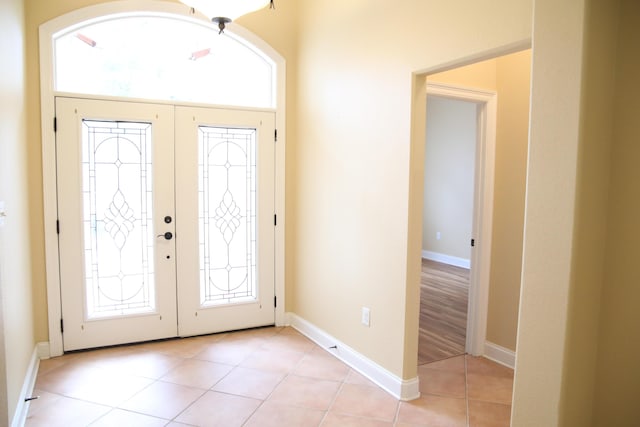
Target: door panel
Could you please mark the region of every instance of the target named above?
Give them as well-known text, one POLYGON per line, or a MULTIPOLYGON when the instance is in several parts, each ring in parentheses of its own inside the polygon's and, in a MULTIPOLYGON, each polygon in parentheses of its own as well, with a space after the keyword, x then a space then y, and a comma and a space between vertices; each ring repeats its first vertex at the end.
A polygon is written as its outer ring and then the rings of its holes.
POLYGON ((271 113, 68 98, 56 98, 56 113, 58 128, 56 136, 59 236, 62 312, 64 320, 63 342, 65 351, 172 337, 202 334, 273 324, 275 320, 274 297, 274 140, 275 114, 271 113))
POLYGON ((66 98, 56 98, 57 129, 56 139, 58 178, 58 206, 62 311, 64 322, 64 351, 176 336, 175 253, 174 239, 165 239, 164 232, 175 233, 174 222, 164 223, 164 216, 174 218, 173 132, 174 122, 172 106, 66 98))
POLYGON ((184 107, 176 107, 176 176, 177 250, 179 335, 186 336, 274 324, 274 144, 275 113, 184 107))

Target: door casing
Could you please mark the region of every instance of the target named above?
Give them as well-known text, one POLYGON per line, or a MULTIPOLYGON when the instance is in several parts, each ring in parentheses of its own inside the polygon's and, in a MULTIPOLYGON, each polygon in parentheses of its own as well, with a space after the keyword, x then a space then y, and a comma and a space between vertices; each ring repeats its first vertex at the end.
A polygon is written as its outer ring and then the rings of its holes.
POLYGON ((434 83, 426 83, 426 94, 452 99, 472 102, 478 104, 477 134, 474 188, 474 200, 472 237, 477 244, 472 248, 468 306, 467 329, 465 349, 467 353, 474 355, 483 355, 486 336, 491 255, 495 158, 496 125, 497 111, 497 94, 494 92, 434 83))
MULTIPOLYGON (((47 294, 48 342, 48 351, 42 350, 43 357, 51 357, 63 355, 63 348, 61 326, 60 287, 57 230, 57 208, 55 146, 55 96, 80 96, 55 91, 53 73, 54 68, 53 37, 57 32, 89 20, 109 15, 136 13, 144 11, 191 19, 188 9, 177 3, 142 0, 135 2, 114 1, 90 6, 67 13, 42 24, 39 29, 41 124, 42 146, 43 210, 45 261, 45 274, 47 294)), ((262 109, 276 113, 277 143, 275 149, 275 207, 277 218, 277 226, 275 232, 275 290, 277 302, 275 316, 277 326, 286 325, 285 304, 285 235, 286 223, 285 200, 286 104, 286 62, 283 56, 264 41, 251 32, 235 23, 226 30, 235 34, 251 43, 276 63, 276 105, 274 109, 262 109)), ((214 106, 191 103, 171 103, 175 105, 215 107, 214 106)), ((106 99, 131 101, 131 99, 92 96, 91 99, 106 99)))

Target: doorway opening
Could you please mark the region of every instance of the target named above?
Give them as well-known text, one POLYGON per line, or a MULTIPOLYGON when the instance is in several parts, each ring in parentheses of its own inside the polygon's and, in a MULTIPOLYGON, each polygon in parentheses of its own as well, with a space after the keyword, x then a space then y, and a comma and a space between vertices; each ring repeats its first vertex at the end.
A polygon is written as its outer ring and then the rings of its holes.
POLYGON ((429 85, 427 91, 427 134, 425 152, 425 166, 421 278, 420 289, 420 329, 418 351, 418 365, 465 354, 471 256, 470 238, 473 234, 474 178, 476 158, 476 147, 483 139, 479 132, 478 120, 483 118, 481 110, 485 105, 461 99, 448 98, 429 94, 429 85))
MULTIPOLYGON (((474 103, 477 107, 477 134, 472 231, 462 241, 470 251, 468 258, 462 253, 438 245, 434 251, 423 245, 422 257, 455 266, 449 268, 468 269, 469 277, 466 334, 463 353, 487 357, 512 368, 515 361, 515 341, 517 325, 524 213, 524 199, 528 141, 528 120, 531 51, 530 49, 424 76, 424 113, 426 117, 425 150, 429 153, 428 127, 431 123, 426 113, 434 96, 474 103)), ((446 236, 442 231, 423 223, 423 236, 441 244, 446 236)), ((423 214, 427 214, 426 199, 422 190, 418 203, 423 214)), ((420 336, 418 342, 418 363, 425 363, 420 336)), ((444 324, 450 322, 446 315, 428 314, 444 324)), ((446 304, 452 299, 445 298, 439 308, 443 313, 452 308, 446 304)), ((432 356, 432 360, 455 356, 451 353, 432 356)), ((422 319, 425 307, 421 305, 420 314, 422 319)), ((425 169, 422 177, 429 177, 429 172, 425 169)), ((459 231, 465 227, 460 225, 453 231, 459 231)), ((456 197, 453 191, 449 191, 450 198, 456 197)))

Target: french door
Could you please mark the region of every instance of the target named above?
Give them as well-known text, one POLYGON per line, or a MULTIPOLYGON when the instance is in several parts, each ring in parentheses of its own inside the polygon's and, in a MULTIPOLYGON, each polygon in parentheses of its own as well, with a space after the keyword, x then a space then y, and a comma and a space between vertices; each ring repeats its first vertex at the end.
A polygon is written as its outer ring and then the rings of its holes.
POLYGON ((178 263, 178 322, 180 335, 194 335, 271 324, 275 321, 274 292, 274 193, 275 159, 274 142, 275 116, 269 113, 198 108, 176 107, 176 215, 179 220, 176 239, 178 263))
POLYGON ((56 98, 57 131, 56 136, 60 269, 64 351, 259 326, 274 323, 274 259, 273 244, 274 181, 273 113, 69 98, 56 98))

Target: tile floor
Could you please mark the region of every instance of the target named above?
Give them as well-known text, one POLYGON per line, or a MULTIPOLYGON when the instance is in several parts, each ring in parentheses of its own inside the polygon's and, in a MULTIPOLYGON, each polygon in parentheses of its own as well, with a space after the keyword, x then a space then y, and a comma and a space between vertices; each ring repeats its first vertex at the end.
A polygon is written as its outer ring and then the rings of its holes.
POLYGON ((290 328, 264 328, 247 331, 118 347, 70 354, 41 362, 35 392, 41 398, 31 403, 26 426, 65 426, 173 426, 328 427, 509 426, 513 371, 483 358, 461 356, 420 366, 419 371, 422 397, 412 402, 400 402, 296 331, 290 328))

